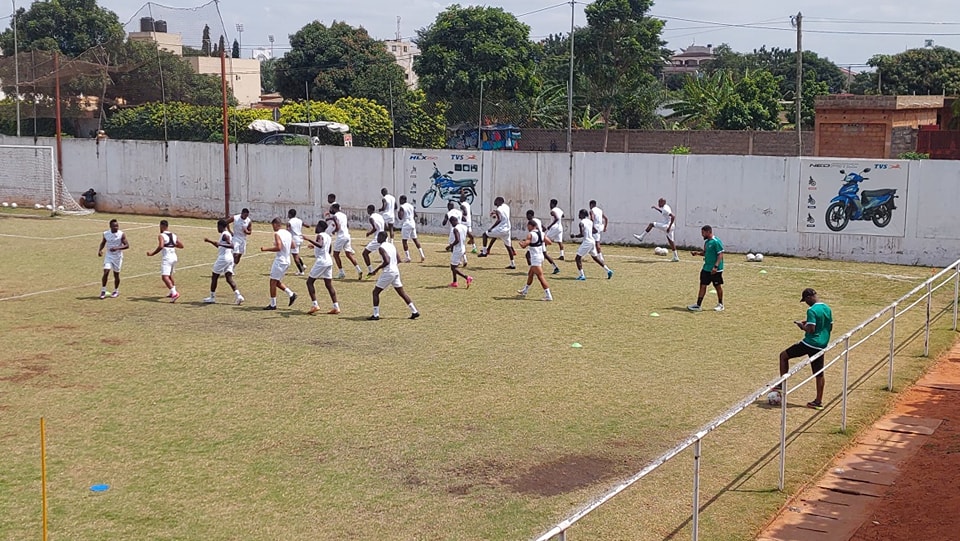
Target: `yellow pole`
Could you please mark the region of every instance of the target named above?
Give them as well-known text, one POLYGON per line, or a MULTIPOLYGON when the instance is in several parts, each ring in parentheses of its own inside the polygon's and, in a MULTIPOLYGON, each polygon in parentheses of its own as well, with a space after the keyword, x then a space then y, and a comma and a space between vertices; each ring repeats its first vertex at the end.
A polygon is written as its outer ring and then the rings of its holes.
POLYGON ((45 420, 41 416, 40 423, 41 451, 41 465, 42 499, 42 537, 43 541, 47 541, 48 537, 47 526, 47 492, 46 488, 45 437, 45 420))

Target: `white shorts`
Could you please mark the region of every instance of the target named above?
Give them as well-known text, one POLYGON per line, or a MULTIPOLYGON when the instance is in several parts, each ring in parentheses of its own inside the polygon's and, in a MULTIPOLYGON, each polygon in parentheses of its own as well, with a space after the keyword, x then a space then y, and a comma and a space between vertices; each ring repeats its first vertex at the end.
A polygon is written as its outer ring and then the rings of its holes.
POLYGON ((292 240, 291 247, 291 254, 299 254, 299 250, 303 242, 303 236, 294 236, 292 240))
POLYGON ((175 257, 173 258, 167 258, 161 259, 161 276, 168 276, 173 274, 178 259, 175 257))
POLYGON ((502 240, 505 245, 510 245, 511 241, 511 233, 509 229, 503 230, 493 230, 487 234, 490 237, 502 240))
POLYGON ((375 286, 384 290, 390 287, 398 288, 402 287, 399 273, 391 272, 382 272, 378 278, 375 286))
POLYGON ((111 270, 115 272, 119 273, 121 270, 123 259, 122 255, 112 255, 108 252, 107 256, 104 258, 103 269, 106 270, 111 270))
POLYGON ((282 280, 286 273, 289 267, 289 263, 284 264, 279 262, 280 261, 275 260, 271 268, 270 274, 270 278, 274 280, 282 280))
POLYGON ((233 242, 233 253, 241 255, 245 253, 246 241, 245 237, 241 238, 237 237, 234 237, 233 242))
POLYGON ((674 237, 675 227, 671 228, 669 223, 664 223, 654 222, 654 227, 659 230, 664 231, 667 237, 670 241, 674 241, 674 237))
POLYGON ((595 243, 599 243, 601 239, 601 233, 597 232, 598 233, 593 233, 592 235, 594 242, 595 243))
POLYGON ((530 266, 538 266, 542 267, 544 259, 542 252, 534 254, 533 252, 528 252, 530 255, 530 266))
POLYGON ((375 253, 379 251, 380 244, 377 240, 372 240, 365 246, 365 250, 371 253, 375 253))
POLYGON ((401 239, 406 240, 417 239, 417 231, 415 226, 404 225, 401 230, 401 239))
POLYGON ((222 259, 218 258, 214 263, 212 272, 219 275, 232 274, 234 269, 234 262, 231 257, 231 259, 222 259))
POLYGON ((546 237, 552 242, 563 242, 563 228, 559 226, 557 227, 548 228, 546 232, 546 237))
POLYGON ((323 264, 317 260, 309 273, 309 277, 315 279, 332 279, 333 275, 333 264, 323 264))
POLYGON ((464 260, 465 250, 458 248, 460 247, 455 247, 451 254, 450 263, 453 266, 458 266, 464 260))
POLYGON ((335 252, 343 252, 354 253, 350 237, 336 237, 334 241, 333 250, 335 252))
POLYGON ((395 216, 386 213, 382 213, 381 216, 383 217, 385 225, 394 225, 395 223, 395 216))
POLYGON ((596 250, 596 245, 592 242, 583 242, 578 248, 577 252, 577 256, 584 257, 588 255, 595 257, 597 257, 598 253, 596 250))

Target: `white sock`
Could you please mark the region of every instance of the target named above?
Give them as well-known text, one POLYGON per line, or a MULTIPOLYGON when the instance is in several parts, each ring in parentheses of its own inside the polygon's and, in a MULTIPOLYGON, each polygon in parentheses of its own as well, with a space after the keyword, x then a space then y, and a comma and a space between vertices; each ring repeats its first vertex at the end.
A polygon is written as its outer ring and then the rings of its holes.
POLYGON ((102 287, 101 289, 101 293, 106 293, 107 289, 106 287, 102 287))
POLYGON ((379 316, 380 312, 380 310, 379 306, 374 306, 373 309, 373 315, 375 316, 379 316))
POLYGON ((417 311, 416 307, 415 306, 412 302, 408 304, 409 310, 410 308, 411 313, 416 313, 417 311))
POLYGON ((362 273, 362 269, 358 264, 356 267, 356 270, 360 273, 362 273))
POLYGON ((419 254, 423 259, 425 257, 424 254, 422 247, 420 248, 418 248, 419 254))
POLYGON ((639 236, 639 237, 638 241, 642 242, 644 237, 645 237, 646 233, 647 232, 642 232, 639 236))
POLYGON ((604 270, 608 271, 609 272, 612 270, 604 264, 603 266, 604 270))
POLYGON ((674 257, 678 257, 678 252, 679 251, 675 250, 673 252, 674 257))
POLYGON ((209 297, 211 298, 215 298, 215 294, 216 295, 214 291, 211 291, 209 297))
POLYGON ((373 268, 372 265, 368 265, 367 268, 368 273, 372 273, 373 268))
POLYGON ((270 300, 270 306, 276 306, 276 297, 271 297, 270 300))
POLYGON ((236 297, 240 297, 241 295, 239 288, 238 288, 234 290, 234 292, 236 297))
POLYGON ((316 308, 319 308, 319 304, 317 300, 313 300, 312 302, 312 306, 316 308))
POLYGON ((284 289, 284 292, 288 294, 288 296, 291 296, 291 298, 294 294, 293 290, 292 290, 288 287, 284 289))
POLYGON ((525 285, 521 290, 522 294, 526 294, 528 292, 529 286, 530 285, 525 285))
POLYGON ((545 298, 552 298, 552 296, 549 288, 548 288, 544 290, 545 296, 545 298))
POLYGON ((561 257, 565 257, 564 250, 560 250, 559 255, 561 257))
POLYGON ((410 254, 409 250, 404 250, 404 252, 405 258, 409 259, 410 258, 410 254))
POLYGON ((585 277, 584 271, 581 268, 579 271, 579 276, 581 277, 585 277))
POLYGON ((333 308, 339 310, 340 307, 338 302, 334 302, 336 303, 333 303, 333 308))
POLYGON ((175 295, 176 293, 176 287, 174 286, 170 288, 170 291, 171 295, 175 295))

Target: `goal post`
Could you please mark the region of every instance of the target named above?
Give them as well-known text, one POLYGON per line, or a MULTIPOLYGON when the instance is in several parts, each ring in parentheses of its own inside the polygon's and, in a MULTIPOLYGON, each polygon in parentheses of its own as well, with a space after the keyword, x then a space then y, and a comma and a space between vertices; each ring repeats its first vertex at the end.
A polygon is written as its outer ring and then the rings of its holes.
POLYGON ((56 155, 52 146, 0 145, 0 201, 6 203, 15 203, 26 208, 37 206, 48 207, 55 213, 80 215, 93 213, 92 209, 84 209, 66 188, 56 166, 56 155))

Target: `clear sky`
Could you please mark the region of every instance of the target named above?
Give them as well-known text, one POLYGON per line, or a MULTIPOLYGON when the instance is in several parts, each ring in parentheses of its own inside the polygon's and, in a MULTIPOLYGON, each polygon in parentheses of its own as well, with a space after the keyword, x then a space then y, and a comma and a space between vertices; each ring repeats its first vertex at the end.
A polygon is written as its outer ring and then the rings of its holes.
MULTIPOLYGON (((790 16, 800 11, 804 17, 804 47, 845 66, 863 65, 874 53, 894 54, 908 48, 923 47, 926 39, 933 39, 934 43, 960 50, 960 0, 926 0, 913 9, 902 0, 804 0, 793 2, 774 0, 659 0, 650 12, 667 20, 665 38, 672 49, 684 48, 694 43, 701 45, 727 43, 740 52, 764 46, 796 49, 796 33, 791 27, 790 16)), ((449 3, 421 0, 220 0, 221 26, 214 5, 190 11, 172 11, 158 4, 145 4, 138 0, 99 0, 100 4, 116 12, 123 22, 130 21, 127 30, 135 30, 141 16, 151 15, 168 20, 170 32, 183 32, 185 43, 198 46, 200 33, 193 25, 211 24, 215 40, 226 28, 229 43, 238 36, 236 24, 243 23, 243 57, 250 57, 252 47, 269 48, 268 35, 275 35, 274 52, 279 57, 288 47, 288 37, 310 21, 319 20, 327 24, 335 20, 366 28, 374 38, 389 39, 397 35, 397 16, 401 37, 415 37, 416 31, 430 24, 449 3)), ((569 33, 571 12, 570 3, 559 0, 489 0, 482 5, 502 7, 531 27, 531 37, 535 40, 553 33, 569 33)), ((163 0, 165 6, 196 7, 207 0, 163 0)), ((584 2, 574 4, 576 26, 585 25, 584 2)), ((469 0, 464 0, 460 5, 473 5, 469 0)))

